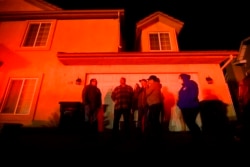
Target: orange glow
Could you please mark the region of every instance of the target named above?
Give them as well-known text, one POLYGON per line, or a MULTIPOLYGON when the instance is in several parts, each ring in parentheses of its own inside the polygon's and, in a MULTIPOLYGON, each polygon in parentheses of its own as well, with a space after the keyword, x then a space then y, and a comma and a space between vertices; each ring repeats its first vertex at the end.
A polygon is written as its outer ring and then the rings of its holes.
MULTIPOLYGON (((229 105, 228 110, 229 117, 234 117, 235 115, 230 93, 226 83, 220 63, 227 61, 230 55, 236 56, 239 51, 179 51, 177 37, 183 26, 182 22, 161 13, 157 13, 139 23, 136 30, 138 40, 142 50, 133 52, 121 52, 121 47, 123 47, 123 40, 121 34, 121 24, 124 13, 124 10, 113 10, 69 11, 59 10, 47 6, 40 8, 26 2, 17 8, 22 10, 22 12, 16 11, 17 3, 13 4, 14 10, 12 14, 3 12, 0 16, 2 19, 0 29, 0 100, 1 105, 3 102, 10 78, 37 78, 38 80, 33 99, 30 114, 24 115, 0 114, 0 123, 12 122, 17 123, 21 123, 28 126, 48 126, 57 127, 60 117, 60 107, 59 102, 63 101, 68 102, 82 102, 81 93, 84 86, 89 82, 89 78, 97 78, 102 94, 103 107, 98 114, 99 126, 98 128, 101 133, 105 128, 112 129, 113 111, 113 103, 110 99, 110 93, 114 87, 119 84, 119 78, 122 76, 127 78, 127 83, 132 86, 137 83, 142 78, 147 78, 150 74, 155 74, 161 79, 162 87, 162 92, 164 96, 164 113, 162 113, 162 122, 171 122, 172 120, 181 122, 176 105, 177 92, 180 86, 178 83, 178 74, 183 72, 191 74, 193 79, 199 84, 200 92, 199 98, 202 100, 216 97, 229 105), (26 33, 27 26, 31 21, 42 22, 51 22, 52 27, 45 47, 22 47, 21 44, 26 33), (152 31, 166 31, 170 33, 172 51, 165 51, 153 52, 149 50, 149 44, 148 33, 152 31), (206 76, 211 76, 214 82, 210 85, 206 80, 206 76), (103 123, 108 119, 108 125, 103 123)), ((182 130, 185 128, 181 127, 176 130, 182 130)))

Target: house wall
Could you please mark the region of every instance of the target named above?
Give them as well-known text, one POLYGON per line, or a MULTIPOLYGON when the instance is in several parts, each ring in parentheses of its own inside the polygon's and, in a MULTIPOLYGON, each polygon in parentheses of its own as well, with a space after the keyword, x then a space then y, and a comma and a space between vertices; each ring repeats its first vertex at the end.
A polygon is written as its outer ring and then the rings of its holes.
MULTIPOLYGON (((21 43, 23 38, 29 21, 18 21, 0 22, 0 58, 3 64, 0 68, 0 104, 2 104, 8 83, 10 77, 20 77, 22 78, 35 77, 39 78, 39 84, 36 91, 37 93, 37 98, 33 101, 31 114, 35 114, 25 119, 19 119, 18 116, 11 116, 5 115, 0 118, 0 122, 21 122, 25 124, 31 124, 33 119, 45 121, 52 120, 54 124, 54 116, 59 114, 59 101, 64 100, 70 101, 73 100, 80 100, 79 92, 81 92, 81 88, 77 85, 75 83, 76 78, 83 75, 86 71, 83 66, 64 66, 57 58, 57 52, 117 52, 120 41, 119 20, 117 19, 96 20, 91 19, 87 20, 57 20, 51 20, 53 24, 48 46, 43 48, 21 48, 21 43)), ((97 70, 98 66, 93 69, 97 70)))
POLYGON ((170 34, 170 38, 172 50, 170 51, 179 51, 177 39, 176 34, 176 32, 174 28, 169 26, 162 22, 157 22, 157 23, 147 27, 146 28, 142 30, 141 37, 141 51, 144 52, 150 52, 151 50, 150 51, 149 34, 151 32, 169 32, 170 34))
MULTIPOLYGON (((59 120, 60 114, 59 110, 60 108, 59 101, 77 101, 81 102, 81 92, 85 84, 89 84, 88 80, 90 75, 93 74, 101 76, 105 75, 109 75, 109 83, 106 82, 107 87, 113 87, 118 85, 118 81, 114 74, 117 76, 122 76, 125 74, 131 76, 129 84, 133 85, 134 83, 142 77, 146 77, 152 74, 160 75, 162 85, 172 91, 170 93, 176 96, 179 85, 178 83, 174 84, 174 79, 169 84, 168 76, 177 76, 169 78, 177 78, 178 74, 183 72, 195 74, 200 90, 200 100, 204 100, 210 96, 209 98, 217 96, 217 98, 228 104, 228 115, 231 119, 235 119, 235 114, 228 88, 219 65, 215 64, 197 64, 161 65, 120 65, 82 66, 81 65, 75 66, 66 66, 59 62, 56 56, 55 52, 50 51, 42 52, 11 52, 10 49, 2 48, 0 53, 8 56, 5 57, 15 57, 18 59, 24 59, 23 63, 20 65, 13 66, 9 61, 1 67, 0 79, 2 80, 0 92, 1 101, 3 100, 3 96, 8 82, 8 77, 28 77, 35 76, 40 77, 41 85, 40 89, 38 91, 38 97, 36 106, 34 109, 34 119, 27 123, 27 125, 37 122, 41 122, 47 126, 56 126, 59 120), (205 79, 208 75, 214 80, 214 84, 208 84, 205 79), (76 85, 75 81, 79 76, 83 81, 81 85, 76 85), (18 55, 26 55, 24 56, 17 56, 18 55)), ((100 88, 104 83, 105 79, 97 77, 100 88)), ((166 112, 171 112, 177 108, 173 106, 166 112)), ((109 118, 112 122, 112 112, 109 118)), ((103 98, 107 95, 104 92, 103 98)), ((107 93, 107 89, 102 91, 107 93)))
MULTIPOLYGON (((6 118, 1 116, 0 122, 20 122, 30 126, 57 126, 60 115, 60 101, 77 101, 81 102, 81 92, 84 86, 88 81, 89 74, 108 75, 109 80, 106 87, 113 87, 118 85, 118 81, 113 74, 119 76, 125 74, 132 78, 131 82, 136 81, 143 76, 148 76, 151 74, 156 74, 162 77, 162 82, 165 88, 169 88, 171 94, 176 96, 179 84, 174 85, 174 78, 177 78, 178 74, 183 72, 195 74, 198 83, 200 88, 200 100, 206 99, 209 92, 209 98, 217 96, 217 98, 228 104, 228 116, 234 120, 235 114, 228 88, 221 70, 219 64, 190 64, 158 65, 115 65, 89 66, 87 65, 83 66, 63 65, 57 58, 57 52, 86 52, 102 51, 117 52, 117 45, 119 42, 118 20, 106 20, 107 24, 101 21, 95 24, 93 19, 85 22, 69 21, 64 20, 62 21, 54 21, 54 32, 52 35, 50 47, 38 50, 23 49, 19 47, 27 25, 27 21, 21 22, 2 22, 0 26, 0 57, 4 63, 0 68, 0 81, 0 97, 2 103, 8 82, 9 77, 35 77, 39 78, 39 84, 37 88, 36 98, 33 102, 31 114, 28 120, 17 119, 17 117, 10 117, 6 118), (208 75, 215 80, 213 84, 208 84, 205 79, 208 75), (76 85, 75 81, 79 76, 83 81, 82 85, 76 85), (169 77, 173 79, 169 84, 168 81, 169 77), (87 34, 90 39, 84 38, 87 34), (97 46, 95 40, 99 43, 97 46), (107 31, 103 32, 106 27, 107 31)), ((171 108, 165 111, 171 114, 175 110, 177 110, 176 106, 172 106, 171 108)), ((100 87, 105 80, 98 78, 100 87)), ((109 118, 112 123, 112 113, 109 118)), ((149 39, 142 39, 143 43, 149 39)), ((108 125, 109 129, 112 125, 108 125)), ((175 31, 170 29, 173 33, 175 31)), ((102 95, 105 97, 105 93, 102 95)), ((107 92, 107 90, 102 91, 107 92)))
MULTIPOLYGON (((39 79, 34 99, 29 117, 23 119, 19 119, 23 116, 1 115, 0 119, 0 123, 11 122, 22 123, 28 126, 57 126, 60 116, 60 107, 59 102, 64 101, 76 101, 81 102, 81 92, 86 83, 87 85, 89 80, 94 75, 98 80, 98 85, 102 88, 103 96, 103 103, 105 103, 104 97, 106 96, 109 88, 113 88, 119 84, 118 80, 119 76, 126 75, 131 86, 139 79, 154 74, 160 76, 163 87, 163 91, 166 95, 166 106, 168 106, 168 100, 172 103, 171 107, 166 109, 166 112, 171 114, 178 110, 175 105, 177 92, 180 86, 177 82, 177 76, 183 72, 191 74, 193 78, 198 82, 200 91, 200 100, 217 98, 228 104, 228 117, 234 119, 235 114, 228 88, 221 70, 219 64, 171 64, 161 65, 157 64, 147 65, 103 65, 99 66, 91 65, 71 65, 67 66, 62 64, 57 58, 57 52, 118 52, 118 47, 120 43, 120 25, 118 19, 100 20, 88 19, 90 20, 51 20, 53 25, 48 47, 36 49, 25 49, 20 47, 23 38, 29 21, 20 21, 0 22, 0 60, 4 63, 0 68, 0 104, 2 104, 8 83, 10 77, 21 77, 26 78, 31 77, 35 77, 39 79), (214 84, 208 84, 205 79, 208 75, 214 80, 214 84), (83 80, 81 85, 74 84, 78 77, 83 80), (175 98, 171 98, 171 93, 175 98)), ((145 52, 149 51, 148 32, 155 31, 168 31, 170 32, 173 51, 179 51, 175 30, 165 24, 159 22, 142 30, 142 51, 145 52)), ((112 112, 108 119, 112 122, 112 112)), ((30 6, 26 6, 25 10, 30 10, 30 6)), ((107 125, 110 129, 111 124, 107 125)), ((33 10, 37 10, 34 6, 33 10)))
POLYGON ((62 52, 118 52, 118 49, 120 41, 120 25, 118 19, 107 19, 97 20, 92 19, 88 20, 58 20, 56 24, 55 34, 54 36, 52 50, 62 52))

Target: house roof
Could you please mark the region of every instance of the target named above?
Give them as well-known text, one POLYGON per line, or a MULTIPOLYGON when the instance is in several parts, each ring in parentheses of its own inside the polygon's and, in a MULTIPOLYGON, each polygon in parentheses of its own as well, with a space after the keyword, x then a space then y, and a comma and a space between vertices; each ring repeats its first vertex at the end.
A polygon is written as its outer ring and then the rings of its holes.
POLYGON ((148 16, 136 23, 136 31, 138 32, 145 28, 146 27, 147 27, 155 23, 160 21, 164 22, 165 21, 163 20, 168 21, 168 25, 173 27, 173 29, 174 27, 178 35, 181 30, 184 24, 183 22, 168 15, 162 12, 158 11, 148 16))
POLYGON ((110 9, 112 10, 106 9, 108 10, 66 10, 46 11, 31 11, 25 12, 21 11, 11 12, 0 12, 0 21, 22 20, 51 19, 112 19, 123 18, 124 16, 124 10, 122 9, 110 9))
POLYGON ((29 3, 34 5, 42 9, 47 10, 63 10, 57 6, 54 5, 45 1, 46 0, 24 0, 28 2, 29 2, 29 3))
POLYGON ((0 0, 0 12, 9 11, 9 12, 18 11, 39 11, 50 10, 48 11, 55 10, 62 10, 62 9, 45 1, 46 0, 0 0))
POLYGON ((226 61, 231 57, 235 58, 238 54, 238 51, 183 51, 181 52, 121 52, 113 53, 115 52, 109 53, 74 53, 58 52, 57 54, 58 60, 62 62, 65 65, 135 65, 166 64, 220 64, 226 61))

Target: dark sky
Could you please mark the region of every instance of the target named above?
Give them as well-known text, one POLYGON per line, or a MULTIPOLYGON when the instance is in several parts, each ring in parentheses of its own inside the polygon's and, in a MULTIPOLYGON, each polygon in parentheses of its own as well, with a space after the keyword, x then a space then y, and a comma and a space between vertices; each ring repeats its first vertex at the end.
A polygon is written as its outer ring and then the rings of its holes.
POLYGON ((124 0, 45 0, 48 2, 66 10, 81 9, 125 9, 126 36, 127 50, 133 50, 133 45, 136 22, 153 13, 153 12, 160 11, 177 19, 185 23, 178 37, 179 47, 180 51, 195 50, 239 50, 240 42, 244 39, 250 36, 250 15, 249 11, 250 9, 246 2, 242 0, 232 0, 232 2, 227 1, 211 0, 210 1, 204 0, 200 1, 196 0, 124 0))

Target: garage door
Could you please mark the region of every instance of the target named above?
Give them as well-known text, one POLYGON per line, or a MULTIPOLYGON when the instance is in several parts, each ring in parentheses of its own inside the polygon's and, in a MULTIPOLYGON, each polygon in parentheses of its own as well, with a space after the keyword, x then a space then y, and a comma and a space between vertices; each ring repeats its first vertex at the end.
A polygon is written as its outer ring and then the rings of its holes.
MULTIPOLYGON (((186 130, 186 127, 181 119, 181 115, 179 110, 176 106, 176 102, 178 91, 181 86, 178 80, 179 73, 168 73, 162 74, 152 74, 159 77, 162 84, 162 91, 164 98, 164 112, 161 118, 161 122, 167 122, 163 125, 169 126, 169 130, 174 131, 182 131, 186 130)), ((105 128, 111 129, 113 122, 113 109, 114 105, 111 97, 111 93, 114 88, 119 85, 120 79, 121 77, 125 77, 127 81, 127 84, 133 87, 137 83, 139 83, 139 80, 143 78, 147 79, 151 74, 122 74, 87 74, 86 83, 88 84, 91 78, 96 78, 98 82, 98 86, 102 93, 102 103, 107 105, 105 113, 105 128)), ((191 79, 198 81, 198 77, 196 73, 191 74, 191 79)), ((138 118, 135 116, 135 120, 138 118)))

